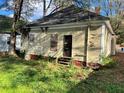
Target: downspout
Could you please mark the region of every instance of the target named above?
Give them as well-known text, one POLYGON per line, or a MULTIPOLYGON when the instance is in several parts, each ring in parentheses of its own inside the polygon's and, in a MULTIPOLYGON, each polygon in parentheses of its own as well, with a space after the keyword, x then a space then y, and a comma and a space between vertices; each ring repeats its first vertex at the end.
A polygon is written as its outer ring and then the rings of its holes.
POLYGON ((87 29, 85 32, 85 41, 84 54, 84 65, 86 68, 87 64, 88 59, 87 61, 88 55, 88 34, 90 30, 90 24, 89 26, 88 24, 87 29))
POLYGON ((104 23, 101 28, 102 32, 101 30, 101 50, 100 59, 100 63, 102 63, 102 58, 105 54, 105 31, 106 29, 104 23))
POLYGON ((104 55, 105 53, 104 54, 105 50, 105 25, 102 25, 102 29, 101 38, 101 55, 104 55))
POLYGON ((91 21, 90 15, 90 11, 89 13, 90 7, 90 0, 88 0, 88 5, 89 3, 88 8, 88 23, 87 30, 85 32, 85 42, 84 55, 84 59, 85 65, 83 66, 87 67, 88 65, 87 63, 88 59, 87 61, 88 57, 88 34, 90 30, 90 24, 91 26, 90 19, 91 21))

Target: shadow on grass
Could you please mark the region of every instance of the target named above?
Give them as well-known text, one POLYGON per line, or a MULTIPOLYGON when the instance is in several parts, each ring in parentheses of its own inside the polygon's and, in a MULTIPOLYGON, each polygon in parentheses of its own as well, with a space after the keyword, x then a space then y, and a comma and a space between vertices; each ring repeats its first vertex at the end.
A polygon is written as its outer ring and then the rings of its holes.
POLYGON ((110 65, 106 66, 100 70, 99 71, 95 71, 85 80, 83 80, 68 91, 67 93, 124 93, 124 68, 120 68, 120 65, 118 64, 114 65, 113 66, 113 67, 108 66, 110 65))
POLYGON ((41 64, 35 61, 27 61, 20 58, 17 58, 9 56, 5 56, 5 57, 0 58, 0 62, 1 70, 5 70, 4 71, 15 69, 13 66, 15 65, 20 66, 18 65, 23 65, 31 67, 34 66, 41 64))
MULTIPOLYGON (((124 65, 118 64, 110 64, 97 71, 95 71, 85 80, 80 81, 79 83, 75 85, 72 82, 72 84, 66 81, 65 81, 68 88, 69 89, 68 92, 59 92, 60 93, 124 93, 124 65)), ((44 70, 44 71, 40 68, 39 67, 43 66, 43 64, 41 65, 36 61, 26 61, 21 59, 8 56, 9 57, 4 57, 0 59, 0 66, 6 70, 6 71, 10 69, 15 69, 14 72, 16 69, 12 66, 15 65, 22 65, 30 67, 23 70, 15 75, 11 82, 11 87, 16 87, 19 85, 30 85, 32 81, 36 83, 36 85, 34 85, 34 88, 37 84, 38 82, 42 82, 41 85, 39 85, 38 84, 39 90, 42 90, 43 83, 44 85, 45 86, 49 81, 54 81, 60 80, 61 75, 64 75, 64 79, 65 78, 70 76, 70 74, 65 75, 65 71, 64 74, 60 74, 64 72, 58 72, 65 68, 60 69, 55 72, 56 74, 53 76, 52 77, 54 71, 51 73, 52 72, 48 69, 44 70), (40 69, 37 72, 37 69, 31 67, 34 67, 37 66, 35 67, 40 69), (38 74, 39 73, 41 74, 38 74)), ((57 84, 61 89, 62 85, 60 83, 51 83, 54 85, 48 86, 45 90, 54 86, 55 91, 56 89, 57 84)), ((50 66, 53 68, 50 70, 55 69, 55 66, 50 66)), ((44 92, 37 92, 40 93, 46 93, 44 92)), ((52 90, 50 89, 49 89, 49 91, 52 90)), ((60 81, 63 82, 63 80, 60 81)), ((58 93, 58 91, 57 92, 54 93, 58 93)), ((40 62, 42 62, 41 60, 40 62)), ((48 92, 50 93, 52 92, 48 92)))

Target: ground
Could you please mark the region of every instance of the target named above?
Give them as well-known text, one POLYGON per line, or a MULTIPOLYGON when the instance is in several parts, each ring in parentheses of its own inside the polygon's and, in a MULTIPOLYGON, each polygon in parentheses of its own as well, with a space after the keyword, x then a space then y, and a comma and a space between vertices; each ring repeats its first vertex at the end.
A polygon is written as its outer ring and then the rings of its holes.
POLYGON ((89 75, 87 74, 93 71, 90 69, 83 69, 78 67, 78 68, 71 65, 70 66, 60 65, 62 64, 57 64, 54 62, 48 62, 48 60, 27 61, 26 61, 22 59, 12 57, 8 56, 9 57, 0 57, 0 93, 66 93, 73 87, 77 84, 83 79, 84 79, 89 75))
POLYGON ((85 80, 83 80, 70 90, 68 93, 124 93, 124 54, 117 54, 117 55, 113 57, 114 61, 118 63, 112 64, 113 65, 103 67, 101 70, 93 72, 90 77, 85 80))
POLYGON ((123 56, 124 58, 124 54, 118 54, 112 58, 115 60, 115 63, 106 66, 97 71, 93 71, 90 69, 85 68, 85 69, 75 67, 71 66, 65 66, 56 64, 41 60, 37 61, 26 61, 21 59, 10 57, 1 57, 0 60, 0 89, 1 93, 124 93, 124 61, 123 56))

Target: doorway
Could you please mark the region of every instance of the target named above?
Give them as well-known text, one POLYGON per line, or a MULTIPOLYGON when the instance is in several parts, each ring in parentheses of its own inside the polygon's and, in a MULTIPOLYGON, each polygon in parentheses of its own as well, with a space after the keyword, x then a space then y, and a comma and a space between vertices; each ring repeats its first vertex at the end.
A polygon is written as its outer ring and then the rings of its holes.
POLYGON ((72 35, 65 35, 64 38, 64 43, 63 56, 66 57, 71 57, 72 55, 72 35))

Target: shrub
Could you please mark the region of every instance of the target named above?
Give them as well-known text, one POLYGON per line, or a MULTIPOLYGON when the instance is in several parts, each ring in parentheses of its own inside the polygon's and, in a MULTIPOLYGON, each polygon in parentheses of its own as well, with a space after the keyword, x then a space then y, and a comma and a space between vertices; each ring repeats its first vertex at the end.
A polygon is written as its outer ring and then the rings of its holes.
POLYGON ((110 68, 111 66, 111 68, 117 65, 117 62, 115 61, 110 57, 102 57, 102 65, 110 68))

